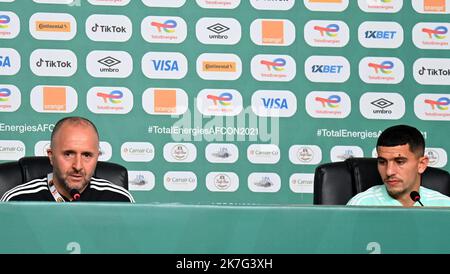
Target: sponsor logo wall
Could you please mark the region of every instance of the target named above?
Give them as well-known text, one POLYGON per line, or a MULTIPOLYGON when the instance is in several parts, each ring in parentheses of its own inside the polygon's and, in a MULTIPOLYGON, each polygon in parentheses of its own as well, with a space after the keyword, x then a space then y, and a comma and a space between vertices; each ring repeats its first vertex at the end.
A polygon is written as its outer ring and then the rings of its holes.
POLYGON ((168 202, 234 204, 311 204, 313 197, 314 168, 319 164, 344 160, 349 157, 373 157, 377 137, 382 130, 394 124, 409 124, 418 127, 425 135, 430 165, 448 170, 450 103, 450 26, 448 19, 450 0, 357 0, 253 0, 249 1, 231 0, 218 1, 148 0, 125 1, 41 0, 26 1, 0 0, 0 162, 15 160, 26 155, 45 155, 54 123, 66 115, 80 115, 90 119, 98 126, 101 137, 101 160, 120 163, 129 169, 130 189, 138 202, 168 202))

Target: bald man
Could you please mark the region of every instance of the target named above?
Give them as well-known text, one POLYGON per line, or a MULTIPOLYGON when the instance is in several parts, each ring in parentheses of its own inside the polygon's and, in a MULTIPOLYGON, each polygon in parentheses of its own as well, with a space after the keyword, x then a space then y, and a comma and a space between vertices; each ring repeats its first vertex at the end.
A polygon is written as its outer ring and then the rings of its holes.
POLYGON ((47 152, 53 171, 44 178, 36 179, 16 187, 5 193, 0 201, 46 201, 67 202, 75 200, 94 202, 92 201, 115 202, 130 202, 134 203, 134 199, 127 190, 106 180, 92 177, 95 170, 100 152, 99 145, 99 134, 94 124, 87 119, 80 117, 66 117, 57 122, 51 136, 51 145, 47 152))

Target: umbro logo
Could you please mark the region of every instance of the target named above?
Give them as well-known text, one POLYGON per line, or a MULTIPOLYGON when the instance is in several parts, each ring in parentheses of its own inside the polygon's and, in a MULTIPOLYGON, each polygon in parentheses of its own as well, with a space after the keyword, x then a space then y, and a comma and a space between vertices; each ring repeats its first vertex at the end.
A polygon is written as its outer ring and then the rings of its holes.
POLYGON ((99 63, 108 67, 112 67, 116 65, 121 63, 121 61, 110 56, 103 58, 97 61, 99 62, 99 63))
POLYGON ((382 98, 379 99, 372 102, 370 103, 373 105, 377 107, 382 109, 392 106, 394 103, 386 99, 382 98))
POLYGON ((220 34, 225 32, 229 30, 230 28, 226 26, 219 23, 215 23, 217 24, 212 25, 206 28, 209 30, 217 34, 220 34))

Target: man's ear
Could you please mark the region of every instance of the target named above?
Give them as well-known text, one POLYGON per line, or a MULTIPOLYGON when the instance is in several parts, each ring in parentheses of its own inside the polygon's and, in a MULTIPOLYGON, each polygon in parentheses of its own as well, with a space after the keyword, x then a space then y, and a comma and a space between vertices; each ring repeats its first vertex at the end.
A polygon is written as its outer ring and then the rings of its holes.
POLYGON ((53 153, 51 148, 47 149, 47 155, 49 159, 51 165, 53 166, 53 158, 52 160, 53 153))
POLYGON ((418 173, 421 174, 425 171, 427 167, 429 162, 429 158, 427 156, 423 156, 419 158, 418 173))

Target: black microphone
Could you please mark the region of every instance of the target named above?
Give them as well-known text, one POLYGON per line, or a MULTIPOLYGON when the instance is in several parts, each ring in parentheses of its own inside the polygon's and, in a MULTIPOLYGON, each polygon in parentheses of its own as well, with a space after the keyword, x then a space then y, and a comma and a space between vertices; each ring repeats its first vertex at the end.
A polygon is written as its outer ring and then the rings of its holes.
POLYGON ((415 202, 420 202, 418 203, 422 206, 425 206, 421 203, 420 198, 420 194, 416 191, 412 191, 410 194, 411 199, 415 202))
POLYGON ((72 198, 72 202, 79 200, 80 196, 80 194, 78 190, 74 189, 73 188, 70 192, 70 194, 72 198))

